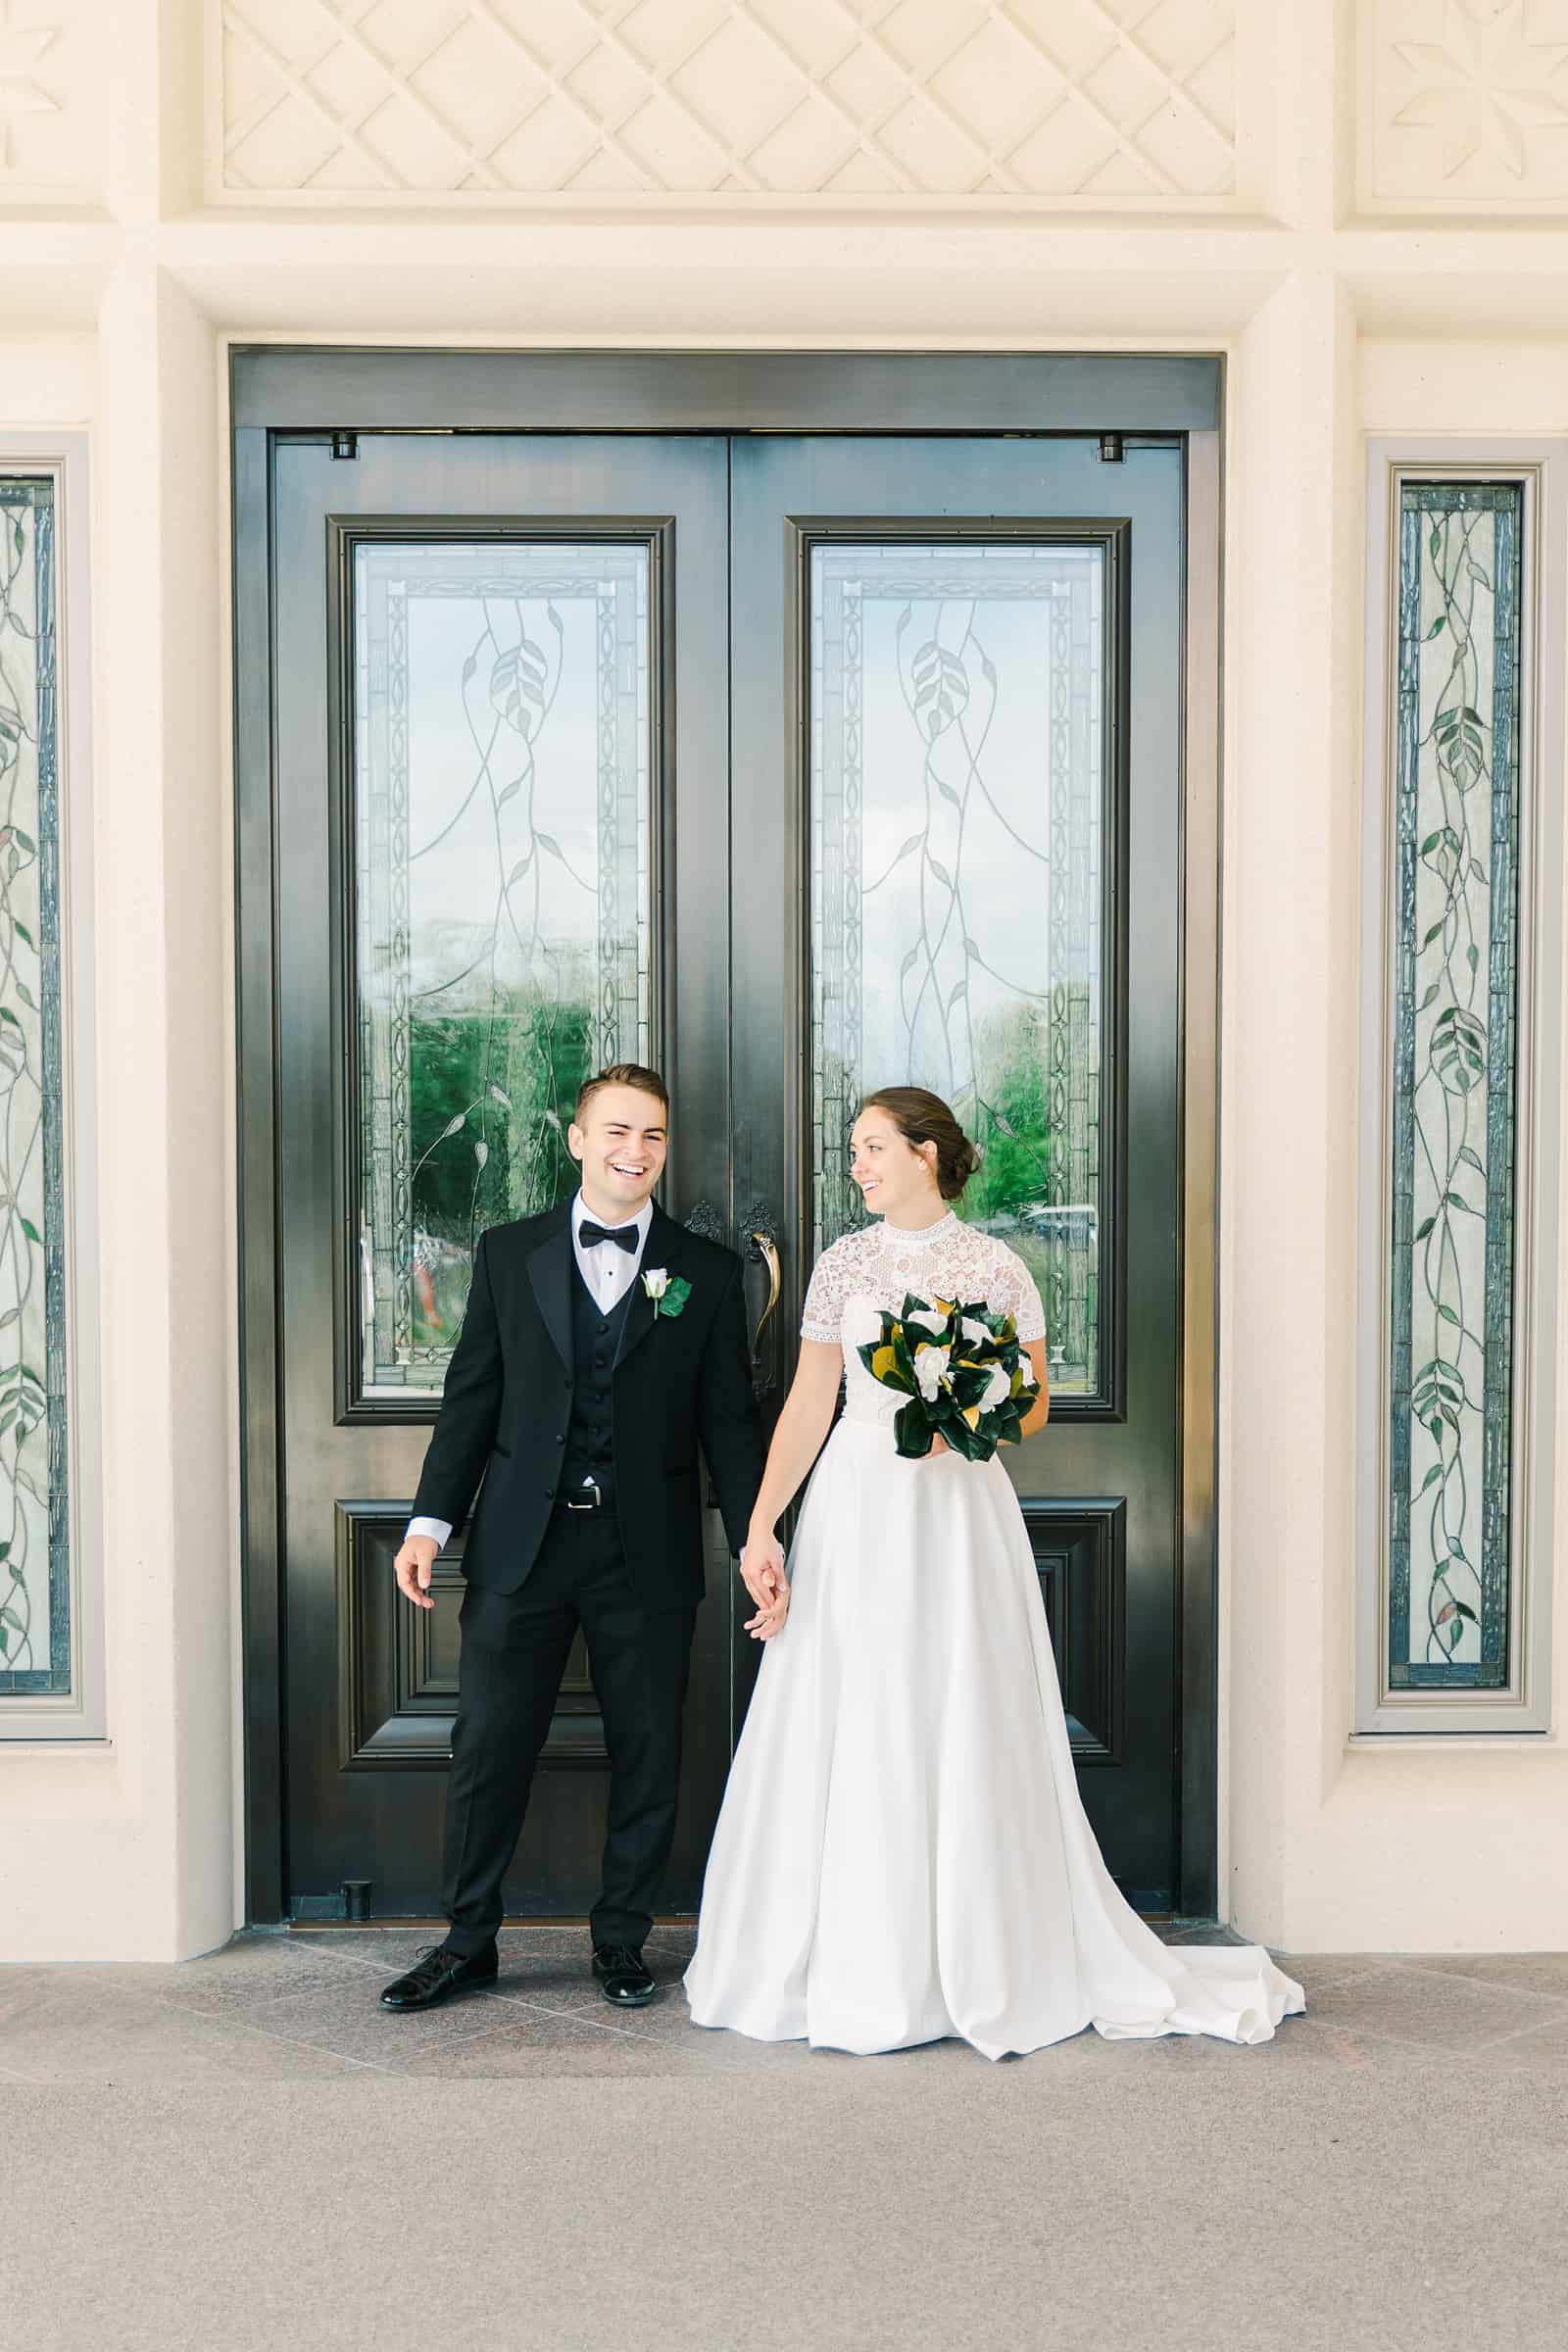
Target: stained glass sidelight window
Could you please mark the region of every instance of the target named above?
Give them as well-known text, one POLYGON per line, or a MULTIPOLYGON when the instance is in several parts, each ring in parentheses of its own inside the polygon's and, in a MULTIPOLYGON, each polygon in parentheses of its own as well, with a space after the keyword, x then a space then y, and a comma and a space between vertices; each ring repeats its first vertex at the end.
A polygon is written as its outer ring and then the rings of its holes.
POLYGON ((72 1652, 62 1125, 62 1061, 56 499, 53 481, 0 477, 0 1697, 58 1694, 70 1691, 72 1652))
POLYGON ((1516 1039, 1518 1011, 1522 488, 1518 482, 1402 479, 1399 486, 1393 932, 1392 1297, 1387 1687, 1392 1690, 1498 1689, 1507 1684, 1513 1432, 1516 1039))
POLYGON ((578 1182, 564 1138, 581 1079, 610 1060, 650 1058, 650 561, 647 543, 507 542, 396 544, 374 540, 355 549, 354 819, 356 835, 362 1385, 365 1396, 438 1396, 466 1305, 474 1244, 486 1225, 552 1205, 578 1182))
POLYGON ((813 1253, 865 1219, 849 1168, 848 1138, 861 1095, 886 1085, 920 1084, 942 1094, 985 1152, 958 1213, 1005 1239, 1027 1259, 1046 1303, 1052 1387, 1064 1396, 1101 1393, 1100 1254, 1102 1239, 1102 1065, 1106 1004, 1102 911, 1105 851, 1104 550, 1095 542, 817 543, 810 562, 813 1253))

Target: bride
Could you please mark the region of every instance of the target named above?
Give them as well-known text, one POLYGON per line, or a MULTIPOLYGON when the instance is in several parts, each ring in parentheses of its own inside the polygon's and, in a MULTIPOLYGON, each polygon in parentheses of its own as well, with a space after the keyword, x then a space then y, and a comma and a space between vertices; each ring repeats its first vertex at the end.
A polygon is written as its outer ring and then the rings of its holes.
POLYGON ((1040 1388, 1024 1435, 1048 1418, 1043 1303, 1024 1261, 1003 1243, 964 1225, 952 1210, 979 1157, 944 1102, 920 1088, 891 1088, 865 1098, 852 1134, 852 1172, 879 1224, 844 1236, 817 1259, 805 1301, 799 1368, 774 1434, 742 1565, 757 1610, 746 1629, 766 1645, 711 1845, 686 1991, 695 2024, 869 2054, 958 2035, 991 2058, 1033 2049, 1093 2027, 1107 2038, 1203 2033, 1246 2043, 1269 2040, 1282 2015, 1305 2009, 1303 1990, 1257 1946, 1166 1946, 1130 1907, 1108 1875, 1080 1800, 1037 1571, 1018 1503, 1001 1457, 973 1465, 935 1438, 929 1457, 900 1457, 891 1425, 902 1399, 874 1382, 856 1350, 911 1291, 1009 1312, 1040 1388), (788 1563, 774 1525, 810 1470, 788 1563), (823 1447, 844 1372, 846 1411, 823 1447))

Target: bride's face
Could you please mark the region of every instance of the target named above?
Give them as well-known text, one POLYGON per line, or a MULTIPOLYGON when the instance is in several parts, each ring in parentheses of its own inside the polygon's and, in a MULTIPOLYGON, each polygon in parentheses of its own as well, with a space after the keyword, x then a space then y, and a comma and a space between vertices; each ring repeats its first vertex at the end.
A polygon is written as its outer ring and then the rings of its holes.
POLYGON ((870 1212, 891 1218, 895 1225, 908 1221, 908 1210, 926 1211, 938 1194, 935 1172, 936 1146, 912 1147, 886 1112, 874 1106, 857 1119, 851 1137, 851 1172, 870 1212))

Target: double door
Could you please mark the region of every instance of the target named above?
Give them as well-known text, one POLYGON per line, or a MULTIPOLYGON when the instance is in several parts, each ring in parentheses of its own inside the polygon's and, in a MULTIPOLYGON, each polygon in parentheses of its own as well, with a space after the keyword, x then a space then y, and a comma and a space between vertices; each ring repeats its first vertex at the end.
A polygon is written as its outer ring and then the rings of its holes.
MULTIPOLYGON (((565 1136, 580 1080, 611 1060, 653 1062, 672 1094, 663 1206, 748 1254, 756 1382, 768 1425, 792 1376, 800 1305, 812 1256, 862 1216, 847 1147, 860 1093, 891 1082, 934 1087, 985 1152, 959 1210, 1022 1251, 1045 1297, 1054 1409, 1048 1429, 1007 1457, 1035 1548, 1086 1801, 1114 1875, 1148 1909, 1178 1894, 1184 440, 1171 434, 1103 447, 1097 436, 291 431, 265 436, 240 494, 265 497, 266 619, 247 646, 241 578, 240 729, 267 697, 272 774, 267 832, 241 828, 241 928, 270 997, 270 1100, 247 1114, 248 1215, 270 1216, 270 1292, 246 1292, 250 1423, 272 1412, 274 1445, 252 1444, 252 1544, 275 1546, 276 1622, 277 1881, 288 1915, 432 1913, 456 1672, 463 1530, 438 1561, 429 1615, 398 1602, 390 1575, 484 1226, 540 1209, 575 1187, 565 1136)), ((599 1710, 580 1648, 569 1668, 506 1899, 515 1915, 580 1916, 596 1892, 608 1773, 599 1710)), ((758 1655, 716 1513, 710 1510, 669 1908, 691 1909, 758 1655)), ((899 1560, 861 1563, 897 1595, 899 1560)))

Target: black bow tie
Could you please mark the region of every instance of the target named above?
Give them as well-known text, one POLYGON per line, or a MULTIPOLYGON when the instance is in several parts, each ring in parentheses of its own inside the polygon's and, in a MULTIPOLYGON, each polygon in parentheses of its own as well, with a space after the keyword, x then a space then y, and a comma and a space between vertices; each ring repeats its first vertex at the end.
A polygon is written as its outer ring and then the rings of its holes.
POLYGON ((580 1225, 579 1232, 581 1243, 587 1249, 604 1242, 613 1243, 628 1253, 634 1253, 638 1246, 638 1229, 635 1223, 615 1228, 608 1228, 585 1218, 580 1225))

